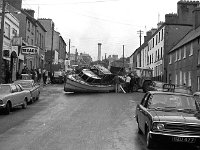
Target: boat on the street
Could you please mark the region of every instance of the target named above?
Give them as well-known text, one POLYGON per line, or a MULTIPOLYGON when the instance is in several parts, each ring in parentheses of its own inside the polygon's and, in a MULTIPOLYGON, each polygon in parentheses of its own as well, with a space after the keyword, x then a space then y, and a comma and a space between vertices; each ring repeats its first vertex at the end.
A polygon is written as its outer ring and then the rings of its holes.
POLYGON ((115 90, 114 80, 114 76, 116 76, 109 71, 109 70, 102 66, 98 65, 94 65, 89 68, 85 68, 80 70, 77 72, 66 76, 65 78, 64 91, 67 92, 107 92, 111 92, 115 90))
POLYGON ((101 93, 112 92, 116 89, 115 88, 114 84, 107 85, 99 84, 93 84, 89 83, 84 80, 77 74, 71 74, 67 76, 66 75, 64 86, 64 91, 66 92, 83 93, 101 93))

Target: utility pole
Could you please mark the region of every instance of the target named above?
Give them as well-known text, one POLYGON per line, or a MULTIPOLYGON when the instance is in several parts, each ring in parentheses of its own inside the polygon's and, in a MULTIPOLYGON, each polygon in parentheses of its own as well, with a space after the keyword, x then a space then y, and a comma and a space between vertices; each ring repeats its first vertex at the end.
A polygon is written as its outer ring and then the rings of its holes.
POLYGON ((139 34, 140 40, 140 47, 141 45, 141 34, 143 34, 143 31, 140 30, 136 32, 139 34))
POLYGON ((71 41, 69 38, 69 49, 68 56, 68 60, 70 60, 70 51, 71 45, 70 47, 71 41))
POLYGON ((3 81, 2 76, 3 78, 3 68, 2 67, 3 59, 2 55, 3 51, 3 47, 4 33, 4 26, 5 14, 6 0, 3 0, 2 3, 2 8, 1 23, 0 38, 0 83, 4 82, 3 81))
POLYGON ((77 56, 78 52, 77 54, 77 48, 75 51, 75 65, 77 65, 77 56))
POLYGON ((123 46, 123 73, 124 71, 124 44, 123 46))
POLYGON ((50 77, 52 83, 52 78, 53 72, 52 68, 53 58, 53 43, 54 39, 53 41, 54 35, 54 24, 52 21, 52 35, 51 39, 52 37, 51 44, 51 53, 50 66, 50 77))

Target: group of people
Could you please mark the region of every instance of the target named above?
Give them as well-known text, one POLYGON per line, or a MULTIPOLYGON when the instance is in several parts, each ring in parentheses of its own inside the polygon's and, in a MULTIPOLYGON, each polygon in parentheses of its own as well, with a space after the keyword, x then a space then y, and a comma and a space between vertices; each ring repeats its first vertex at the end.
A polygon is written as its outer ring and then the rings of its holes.
POLYGON ((126 83, 122 83, 125 85, 122 87, 119 76, 117 75, 116 74, 114 78, 115 86, 115 92, 117 93, 121 90, 127 93, 133 92, 133 88, 134 84, 137 84, 137 77, 132 74, 129 74, 125 76, 124 81, 126 83))
POLYGON ((38 69, 32 69, 30 70, 25 66, 22 70, 21 74, 17 73, 17 79, 22 79, 22 74, 28 74, 31 76, 31 80, 32 79, 36 82, 40 82, 41 81, 42 73, 40 68, 38 69))
POLYGON ((25 66, 21 73, 21 74, 16 75, 18 76, 17 79, 22 79, 22 74, 29 74, 31 76, 31 80, 32 79, 36 82, 41 82, 41 78, 42 80, 44 85, 48 84, 49 80, 48 82, 48 77, 50 77, 50 76, 48 71, 44 69, 44 70, 39 69, 41 68, 37 69, 32 69, 30 70, 25 66))

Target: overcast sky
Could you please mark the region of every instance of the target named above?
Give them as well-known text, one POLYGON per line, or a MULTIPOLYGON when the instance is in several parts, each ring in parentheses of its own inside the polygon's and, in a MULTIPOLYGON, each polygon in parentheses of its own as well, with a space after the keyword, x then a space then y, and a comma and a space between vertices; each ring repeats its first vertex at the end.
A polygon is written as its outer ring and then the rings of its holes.
MULTIPOLYGON (((35 18, 51 18, 54 22, 56 31, 60 32, 66 43, 68 44, 69 39, 71 39, 72 53, 76 47, 78 52, 87 53, 92 56, 93 60, 97 60, 98 48, 98 43, 102 43, 102 56, 116 54, 122 57, 123 53, 123 45, 125 45, 125 57, 128 57, 139 47, 140 43, 139 35, 137 31, 141 30, 143 31, 142 38, 143 43, 143 36, 146 35, 146 31, 150 30, 152 28, 156 28, 158 21, 164 21, 165 14, 172 13, 177 13, 177 0, 33 0, 23 0, 22 2, 23 6, 21 7, 35 10, 35 18)), ((68 46, 67 49, 68 52, 68 46)))

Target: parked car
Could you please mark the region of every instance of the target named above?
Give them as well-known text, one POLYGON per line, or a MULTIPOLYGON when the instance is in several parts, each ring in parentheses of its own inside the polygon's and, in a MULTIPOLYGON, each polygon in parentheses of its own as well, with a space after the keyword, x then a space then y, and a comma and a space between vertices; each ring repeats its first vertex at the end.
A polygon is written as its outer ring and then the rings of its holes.
MULTIPOLYGON (((180 93, 191 94, 192 94, 190 87, 185 86, 181 85, 169 84, 172 85, 176 86, 175 87, 174 92, 180 93)), ((153 81, 152 87, 151 85, 150 88, 152 91, 163 91, 163 86, 168 85, 169 85, 168 83, 157 81, 153 81)))
POLYGON ((14 82, 14 83, 19 84, 24 88, 22 89, 28 90, 30 91, 31 97, 31 101, 30 101, 31 103, 39 99, 41 89, 40 91, 40 85, 34 82, 34 80, 17 80, 15 81, 14 82))
POLYGON ((138 126, 138 133, 143 133, 146 137, 146 143, 148 148, 151 148, 158 144, 163 142, 186 143, 196 145, 200 145, 200 110, 198 105, 196 101, 192 95, 188 94, 172 92, 152 91, 148 91, 144 96, 140 104, 137 105, 136 110, 136 119, 138 126))
POLYGON ((167 83, 163 82, 157 81, 153 81, 153 83, 151 87, 151 90, 154 91, 163 91, 163 85, 167 83))
POLYGON ((22 106, 23 109, 26 109, 27 105, 27 104, 30 100, 31 96, 29 91, 28 90, 24 90, 21 85, 17 84, 1 84, 0 87, 0 108, 3 109, 5 114, 9 114, 13 107, 20 106, 22 106))
POLYGON ((53 83, 64 83, 64 72, 60 71, 54 71, 53 78, 53 83))

